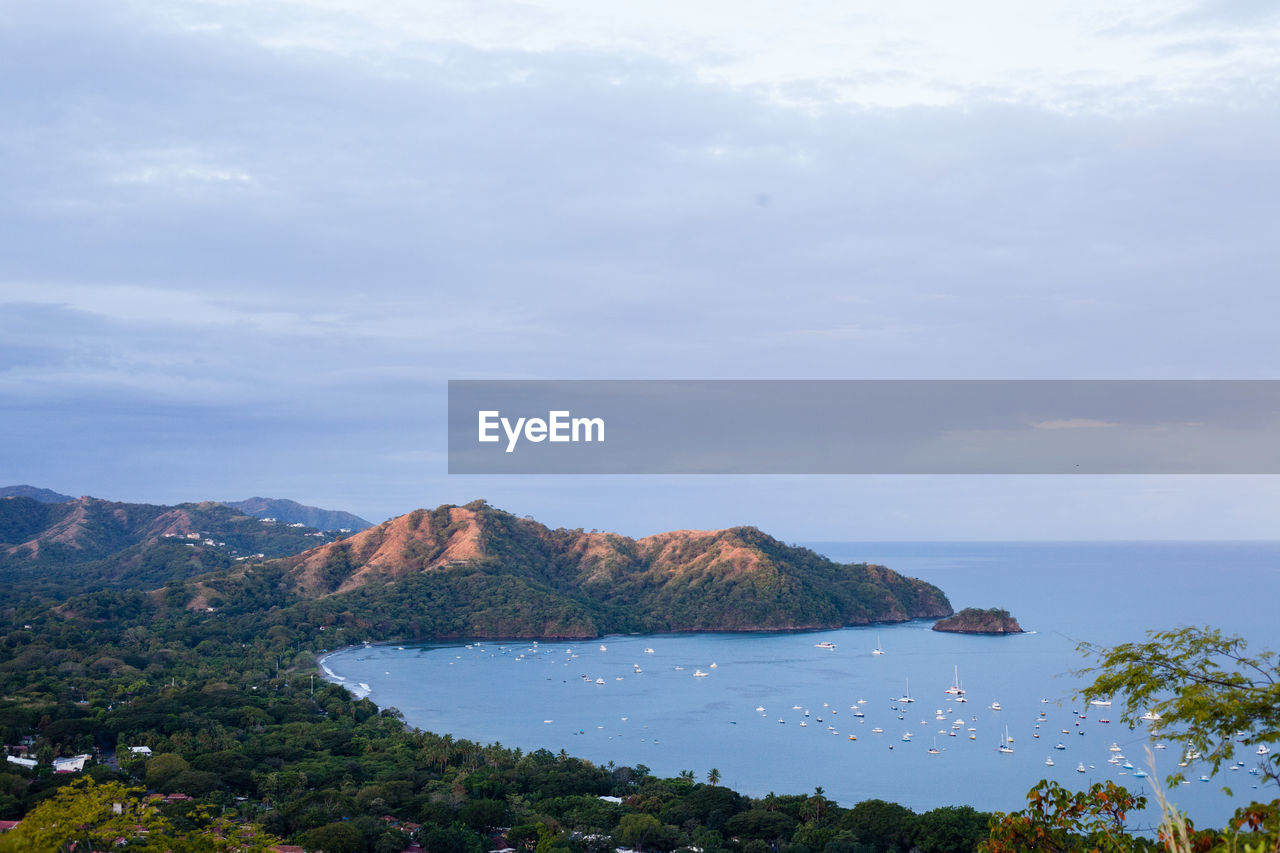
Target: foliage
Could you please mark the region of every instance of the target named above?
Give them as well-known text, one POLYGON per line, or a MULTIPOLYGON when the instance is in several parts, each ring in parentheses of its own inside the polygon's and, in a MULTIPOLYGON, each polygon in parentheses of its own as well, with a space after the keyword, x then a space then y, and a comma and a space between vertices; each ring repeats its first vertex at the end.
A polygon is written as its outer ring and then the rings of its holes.
POLYGON ((1027 850, 1047 851, 1051 853, 1074 853, 1078 851, 1134 851, 1148 849, 1151 843, 1125 833, 1125 820, 1128 812, 1145 807, 1146 800, 1109 781, 1095 784, 1086 792, 1073 792, 1053 781, 1043 780, 1028 793, 1028 807, 1021 812, 993 814, 990 820, 989 837, 979 848, 984 853, 1020 853, 1027 850))
MULTIPOLYGON (((1280 661, 1272 650, 1248 656, 1246 640, 1209 627, 1189 627, 1148 633, 1148 641, 1101 648, 1084 643, 1080 650, 1097 658, 1098 664, 1079 673, 1093 676, 1093 682, 1080 694, 1086 699, 1123 697, 1122 719, 1132 727, 1150 710, 1160 715, 1156 729, 1163 736, 1203 755, 1215 772, 1234 757, 1237 743, 1252 746, 1265 743, 1275 748, 1262 765, 1263 773, 1274 783, 1280 783, 1280 661)), ((1180 773, 1169 778, 1170 785, 1179 781, 1180 773)))
POLYGON ((186 829, 178 829, 157 804, 144 800, 141 789, 127 787, 119 782, 95 783, 90 777, 82 777, 58 791, 27 814, 16 828, 0 837, 0 851, 31 852, 108 849, 120 838, 131 840, 130 849, 165 850, 174 853, 226 853, 230 851, 264 851, 278 840, 258 833, 246 834, 243 827, 234 827, 224 821, 211 820, 202 811, 185 815, 186 829))

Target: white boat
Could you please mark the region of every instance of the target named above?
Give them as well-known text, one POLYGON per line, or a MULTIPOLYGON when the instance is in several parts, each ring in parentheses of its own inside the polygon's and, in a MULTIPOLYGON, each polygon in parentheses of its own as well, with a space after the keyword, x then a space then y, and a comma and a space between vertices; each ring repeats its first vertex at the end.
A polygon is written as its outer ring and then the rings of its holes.
POLYGON ((653 648, 647 647, 644 649, 644 653, 649 654, 653 654, 655 653, 653 648))
POLYGON ((899 698, 898 702, 907 703, 911 703, 915 701, 914 699, 910 697, 909 690, 909 677, 906 680, 906 690, 903 696, 899 698))
POLYGON ((935 746, 929 748, 927 751, 930 754, 940 754, 940 750, 935 746))
POLYGON ((599 651, 603 652, 607 650, 607 646, 603 644, 602 643, 599 647, 599 651))
POLYGON ((693 674, 694 677, 708 677, 710 674, 699 669, 695 669, 695 671, 693 674))
POLYGON ((807 727, 807 722, 802 720, 800 723, 800 726, 803 727, 807 727))
POLYGON ((1064 744, 1060 742, 1056 744, 1054 748, 1058 750, 1065 750, 1066 748, 1065 744, 1064 744))
POLYGON ((830 642, 824 641, 815 644, 815 648, 830 650, 834 650, 837 646, 835 644, 830 642))
POLYGON ((1009 735, 1007 725, 1004 738, 999 749, 1000 753, 1011 754, 1015 751, 1011 745, 1012 739, 1009 735))
POLYGON ((993 701, 990 706, 991 711, 992 710, 998 711, 1002 710, 1000 703, 997 701, 993 701))
POLYGON ((1141 716, 1140 719, 1149 722, 1158 722, 1162 719, 1161 715, 1153 711, 1149 710, 1141 716))
POLYGON ((1108 707, 1112 704, 1111 700, 1107 699, 1095 699, 1090 701, 1090 705, 1101 707, 1108 707))
POLYGON ((885 654, 884 649, 883 651, 881 644, 880 639, 881 638, 877 637, 877 644, 875 648, 872 653, 874 655, 881 655, 885 654))
POLYGON ((912 738, 912 734, 910 732, 906 732, 902 735, 901 740, 905 742, 909 742, 912 738))
POLYGON ((1262 744, 1257 747, 1256 752, 1257 755, 1267 755, 1272 751, 1264 744, 1262 744))
POLYGON ((755 710, 758 712, 764 712, 765 710, 764 706, 757 706, 755 710))
POLYGON ((1085 773, 1086 769, 1082 761, 1077 765, 1076 771, 1080 773, 1085 773))
POLYGON ((1108 748, 1110 752, 1120 753, 1122 750, 1120 746, 1117 743, 1113 742, 1108 748))
POLYGON ((879 727, 874 727, 871 731, 878 734, 883 733, 883 729, 879 727))
POLYGON ((1045 764, 1047 766, 1054 766, 1054 762, 1051 756, 1046 757, 1045 764))
POLYGON ((606 682, 603 678, 597 678, 595 682, 598 685, 604 686, 606 682))
POLYGON ((953 685, 947 688, 944 692, 946 695, 961 696, 965 694, 959 683, 958 676, 958 664, 954 670, 954 678, 953 685))

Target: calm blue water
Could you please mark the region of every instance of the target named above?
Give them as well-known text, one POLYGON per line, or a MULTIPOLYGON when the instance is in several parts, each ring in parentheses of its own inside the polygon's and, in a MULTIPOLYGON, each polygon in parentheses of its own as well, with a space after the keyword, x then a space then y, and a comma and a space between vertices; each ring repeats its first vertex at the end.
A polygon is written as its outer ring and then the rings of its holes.
MULTIPOLYGON (((1074 650, 1079 640, 1108 644, 1143 638, 1145 630, 1191 624, 1219 625, 1247 637, 1253 649, 1280 648, 1273 603, 1280 599, 1280 543, 813 543, 809 546, 839 561, 868 560, 931 581, 947 591, 954 606, 1001 606, 1010 609, 1030 633, 1012 638, 932 633, 928 621, 798 634, 615 636, 594 642, 486 643, 440 647, 365 647, 338 652, 324 661, 334 676, 384 706, 395 706, 415 726, 484 742, 561 750, 604 764, 646 765, 660 775, 719 768, 725 785, 748 794, 809 792, 817 785, 845 806, 875 796, 919 809, 966 803, 982 809, 1020 809, 1030 786, 1045 776, 1078 788, 1107 778, 1149 795, 1154 781, 1175 769, 1177 750, 1155 751, 1157 772, 1145 780, 1132 774, 1147 767, 1145 733, 1102 721, 1112 713, 1071 701, 1079 680, 1069 673, 1085 662, 1074 650), (968 701, 961 704, 945 693, 957 670, 968 701), (1108 764, 1114 742, 1135 770, 1108 764), (1014 753, 997 751, 1007 726, 1014 753), (908 690, 915 703, 897 702, 908 690), (879 640, 886 654, 871 654, 879 640)), ((1195 764, 1172 798, 1202 825, 1219 825, 1240 803, 1277 796, 1246 771, 1255 759, 1248 750, 1245 767, 1201 784, 1195 764)))

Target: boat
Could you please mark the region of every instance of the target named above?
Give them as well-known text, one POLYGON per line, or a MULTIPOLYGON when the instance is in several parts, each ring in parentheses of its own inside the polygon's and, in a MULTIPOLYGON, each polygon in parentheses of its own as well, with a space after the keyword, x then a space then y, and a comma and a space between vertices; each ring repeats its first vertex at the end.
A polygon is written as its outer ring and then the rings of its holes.
POLYGON ((603 644, 602 643, 599 647, 599 651, 603 652, 607 650, 607 646, 603 644))
POLYGON ((901 696, 898 701, 904 703, 911 703, 915 701, 914 699, 910 697, 909 690, 909 677, 906 680, 906 690, 902 698, 901 696))
POLYGON ((990 710, 998 711, 1002 710, 1000 703, 997 701, 993 701, 990 706, 990 710))
POLYGON ((646 647, 644 650, 644 653, 649 654, 655 654, 654 649, 650 647, 646 647))
POLYGON ((1153 711, 1149 710, 1139 717, 1141 720, 1149 722, 1158 722, 1162 719, 1161 715, 1153 711))
POLYGON ((1054 748, 1058 750, 1065 750, 1066 748, 1065 744, 1064 744, 1060 742, 1056 744, 1054 748))
POLYGON ((827 641, 823 641, 815 644, 815 648, 830 650, 834 650, 837 646, 835 644, 827 641))
POLYGON ((1116 753, 1123 752, 1121 748, 1117 743, 1113 742, 1108 748, 1110 752, 1114 752, 1116 753))
POLYGON ((1077 765, 1076 771, 1080 773, 1085 773, 1086 769, 1082 761, 1077 765))
POLYGON ((716 662, 712 662, 709 668, 718 668, 718 664, 716 662))
POLYGON ((879 636, 878 635, 876 647, 871 654, 875 655, 884 655, 885 653, 882 648, 879 636))
POLYGON ((765 710, 764 706, 757 706, 755 710, 758 712, 764 712, 765 710))
POLYGON ((1095 699, 1090 701, 1089 705, 1100 707, 1110 707, 1112 703, 1110 699, 1095 699))
POLYGON ((1268 755, 1271 751, 1267 745, 1262 744, 1257 747, 1256 752, 1257 755, 1268 755))
POLYGON ((598 685, 604 686, 606 682, 603 678, 597 678, 595 682, 598 685))
POLYGON ((710 673, 704 672, 700 669, 695 669, 695 672, 693 673, 693 677, 708 677, 710 673))
POLYGON ((807 722, 802 720, 800 723, 800 726, 803 727, 807 727, 807 722))
POLYGON ((1006 728, 1004 739, 1000 747, 998 748, 1001 753, 1011 754, 1015 751, 1011 745, 1012 739, 1009 735, 1007 725, 1006 728))
POLYGON ((935 746, 930 747, 927 751, 930 754, 940 754, 940 750, 935 746))
POLYGON ((879 727, 873 727, 872 732, 875 733, 880 734, 878 733, 883 733, 883 729, 879 727))
POLYGON ((1045 764, 1047 766, 1054 766, 1054 762, 1051 756, 1046 757, 1045 764))
POLYGON ((958 676, 958 664, 954 670, 954 678, 953 685, 947 688, 944 693, 948 695, 958 696, 962 696, 965 692, 959 683, 958 676))

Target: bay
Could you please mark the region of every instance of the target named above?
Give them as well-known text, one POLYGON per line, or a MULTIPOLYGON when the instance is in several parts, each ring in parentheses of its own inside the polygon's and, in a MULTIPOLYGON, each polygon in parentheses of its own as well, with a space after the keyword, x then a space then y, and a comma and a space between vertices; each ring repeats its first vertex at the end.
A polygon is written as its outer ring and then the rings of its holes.
MULTIPOLYGON (((1088 663, 1075 649, 1080 641, 1104 644, 1143 639, 1145 630, 1208 624, 1245 636, 1253 649, 1280 648, 1280 632, 1270 603, 1280 598, 1280 542, 934 543, 826 542, 808 546, 839 561, 870 561, 936 583, 956 606, 1007 607, 1030 633, 1009 638, 934 633, 928 621, 787 634, 700 634, 612 637, 592 642, 490 642, 407 647, 367 646, 331 654, 323 662, 331 678, 402 712, 409 724, 428 730, 513 747, 567 752, 603 764, 644 765, 662 776, 690 769, 701 779, 715 766, 726 785, 750 795, 811 792, 816 785, 844 806, 874 797, 899 802, 916 810, 964 803, 985 810, 1021 808, 1028 788, 1045 777, 1079 789, 1108 778, 1147 796, 1181 757, 1176 749, 1152 750, 1156 769, 1148 767, 1147 734, 1109 719, 1113 712, 1072 699, 1082 680, 1071 673, 1088 663), (958 674, 967 702, 945 693, 958 674), (1118 746, 1131 769, 1107 763, 1118 746), (1007 728, 1014 752, 999 752, 1007 728)), ((1200 825, 1220 825, 1240 803, 1277 796, 1248 771, 1257 762, 1250 749, 1240 754, 1246 765, 1200 783, 1208 768, 1187 767, 1190 782, 1169 793, 1200 825)), ((1134 821, 1152 824, 1153 808, 1134 821)))

